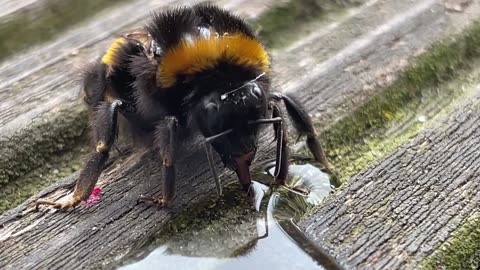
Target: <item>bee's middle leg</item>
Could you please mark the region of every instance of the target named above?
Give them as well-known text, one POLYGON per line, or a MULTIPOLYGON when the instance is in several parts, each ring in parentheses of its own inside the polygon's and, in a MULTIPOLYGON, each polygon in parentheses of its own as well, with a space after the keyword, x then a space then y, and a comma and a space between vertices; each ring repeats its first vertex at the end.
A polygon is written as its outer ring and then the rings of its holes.
POLYGON ((176 176, 175 167, 175 163, 176 159, 175 155, 177 144, 177 132, 178 122, 175 117, 167 117, 156 129, 156 138, 155 143, 159 148, 163 169, 163 181, 162 196, 159 198, 145 196, 141 196, 140 200, 144 202, 160 206, 165 206, 173 201, 175 194, 175 180, 176 176))

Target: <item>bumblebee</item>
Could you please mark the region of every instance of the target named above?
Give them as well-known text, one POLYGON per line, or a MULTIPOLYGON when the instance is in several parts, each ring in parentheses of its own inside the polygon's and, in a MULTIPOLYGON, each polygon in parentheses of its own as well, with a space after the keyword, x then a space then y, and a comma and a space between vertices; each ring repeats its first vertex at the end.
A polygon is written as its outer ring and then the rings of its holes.
POLYGON ((218 190, 221 194, 221 186, 215 170, 212 147, 219 155, 224 165, 236 172, 242 188, 246 193, 250 194, 251 178, 249 168, 256 154, 259 132, 262 126, 269 125, 273 127, 277 150, 275 176, 277 185, 286 185, 289 162, 289 149, 287 143, 287 131, 281 101, 300 136, 306 136, 306 143, 316 160, 328 167, 324 153, 315 133, 310 116, 293 97, 272 90, 270 57, 264 46, 244 20, 228 11, 211 4, 198 4, 190 7, 182 7, 155 13, 142 30, 132 32, 116 38, 103 56, 85 71, 83 82, 86 103, 88 107, 95 148, 84 166, 76 183, 73 195, 68 201, 63 203, 44 200, 37 201, 37 205, 46 204, 63 209, 74 207, 89 197, 102 171, 118 133, 118 114, 122 115, 128 121, 133 137, 149 141, 160 154, 163 168, 163 181, 162 198, 142 197, 143 201, 164 207, 173 201, 175 192, 175 172, 176 150, 183 140, 192 139, 194 134, 201 134, 204 139, 206 153, 218 190), (186 133, 192 136, 179 136, 186 133))

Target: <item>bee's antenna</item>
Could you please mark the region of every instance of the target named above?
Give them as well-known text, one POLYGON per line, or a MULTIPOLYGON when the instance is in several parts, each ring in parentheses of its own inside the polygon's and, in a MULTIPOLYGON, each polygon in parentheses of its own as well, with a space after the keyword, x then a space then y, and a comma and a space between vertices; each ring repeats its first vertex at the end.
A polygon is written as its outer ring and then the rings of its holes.
POLYGON ((250 125, 263 124, 280 123, 282 122, 282 118, 280 117, 274 117, 276 118, 266 119, 260 119, 253 121, 249 121, 248 124, 250 125))
POLYGON ((265 75, 267 74, 264 72, 262 73, 252 80, 249 81, 239 87, 236 88, 226 93, 221 95, 221 100, 225 100, 228 96, 229 95, 237 91, 242 88, 249 83, 255 82, 256 81, 265 75))
MULTIPOLYGON (((254 125, 267 124, 283 122, 281 117, 275 117, 277 118, 265 119, 260 119, 248 122, 249 125, 254 125)), ((212 136, 206 138, 206 142, 209 143, 214 140, 218 138, 229 134, 233 132, 235 130, 233 129, 229 129, 222 132, 212 136)))
POLYGON ((233 133, 233 129, 229 129, 227 130, 212 136, 206 138, 206 142, 209 143, 214 140, 225 135, 227 135, 231 133, 232 131, 233 133))
POLYGON ((213 155, 212 151, 211 146, 207 141, 204 145, 210 169, 212 173, 213 177, 215 181, 217 193, 218 195, 222 195, 222 188, 221 183, 214 165, 213 155))
POLYGON ((282 144, 284 133, 284 127, 282 126, 280 126, 277 136, 279 137, 277 141, 277 160, 274 174, 275 179, 279 176, 280 172, 280 165, 282 161, 282 144), (281 136, 278 136, 279 135, 281 136))

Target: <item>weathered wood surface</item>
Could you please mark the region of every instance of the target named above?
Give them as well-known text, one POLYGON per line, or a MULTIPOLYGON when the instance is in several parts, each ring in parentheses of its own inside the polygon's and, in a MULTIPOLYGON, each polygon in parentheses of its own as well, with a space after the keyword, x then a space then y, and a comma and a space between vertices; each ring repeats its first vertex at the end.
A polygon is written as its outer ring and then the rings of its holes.
POLYGON ((0 3, 1 10, 0 11, 0 19, 9 15, 11 15, 23 9, 29 8, 33 8, 41 5, 41 3, 46 1, 38 0, 1 0, 0 3))
MULTIPOLYGON (((175 213, 187 206, 193 206, 215 190, 203 152, 199 150, 182 157, 178 174, 178 194, 176 202, 171 208, 159 210, 136 203, 140 194, 160 194, 161 186, 159 180, 161 174, 157 161, 148 155, 136 155, 125 157, 110 167, 101 178, 100 185, 105 188, 101 203, 91 208, 81 208, 66 213, 51 211, 34 212, 29 203, 39 197, 61 198, 68 194, 75 175, 31 199, 21 206, 0 216, 0 268, 15 269, 26 268, 73 269, 107 267, 146 240, 155 232, 172 219, 175 213)), ((461 28, 478 12, 478 3, 473 3, 464 13, 450 13, 445 10, 443 1, 427 0, 412 2, 389 0, 372 1, 338 23, 319 30, 288 49, 288 54, 281 52, 276 53, 275 67, 278 73, 275 83, 282 89, 294 92, 305 104, 311 113, 322 113, 327 123, 340 113, 357 105, 368 96, 374 93, 373 86, 378 83, 389 83, 384 80, 404 67, 410 58, 435 41, 461 28)), ((259 154, 259 159, 265 158, 272 149, 262 142, 262 150, 259 154)), ((221 175, 225 182, 237 181, 230 173, 226 172, 221 175)))
POLYGON ((480 85, 476 87, 477 96, 467 103, 457 107, 453 114, 427 129, 384 159, 350 180, 349 184, 300 225, 315 242, 331 251, 338 260, 344 263, 345 269, 414 269, 422 259, 429 255, 451 236, 452 232, 464 223, 466 218, 480 211, 480 132, 480 85))

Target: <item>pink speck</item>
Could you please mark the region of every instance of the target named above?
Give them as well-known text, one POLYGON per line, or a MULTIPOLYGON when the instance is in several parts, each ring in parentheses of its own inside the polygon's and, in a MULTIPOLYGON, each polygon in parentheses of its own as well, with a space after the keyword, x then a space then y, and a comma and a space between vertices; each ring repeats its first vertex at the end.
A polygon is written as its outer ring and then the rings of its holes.
POLYGON ((100 202, 100 195, 102 191, 101 187, 95 187, 87 200, 83 202, 87 207, 90 207, 100 202))

